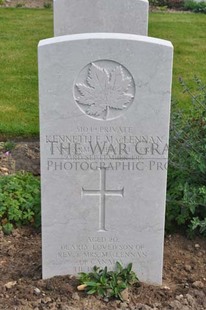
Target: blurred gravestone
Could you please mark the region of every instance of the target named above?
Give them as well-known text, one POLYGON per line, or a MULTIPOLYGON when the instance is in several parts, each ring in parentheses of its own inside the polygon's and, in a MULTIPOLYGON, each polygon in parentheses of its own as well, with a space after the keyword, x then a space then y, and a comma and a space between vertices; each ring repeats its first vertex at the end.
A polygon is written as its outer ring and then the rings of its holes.
POLYGON ((147 35, 148 27, 148 0, 117 0, 119 1, 111 0, 54 0, 54 35, 57 36, 81 33, 107 32, 114 33, 126 33, 142 35, 147 35))

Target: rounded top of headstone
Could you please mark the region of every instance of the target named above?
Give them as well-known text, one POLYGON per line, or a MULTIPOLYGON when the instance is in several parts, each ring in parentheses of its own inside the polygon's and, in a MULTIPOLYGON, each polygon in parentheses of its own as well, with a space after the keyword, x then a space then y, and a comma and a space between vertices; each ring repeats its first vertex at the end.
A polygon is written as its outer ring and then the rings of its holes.
POLYGON ((77 0, 56 0, 54 3, 54 35, 58 36, 70 34, 102 32, 119 33, 128 33, 140 35, 147 35, 148 29, 148 16, 149 4, 147 0, 77 0))

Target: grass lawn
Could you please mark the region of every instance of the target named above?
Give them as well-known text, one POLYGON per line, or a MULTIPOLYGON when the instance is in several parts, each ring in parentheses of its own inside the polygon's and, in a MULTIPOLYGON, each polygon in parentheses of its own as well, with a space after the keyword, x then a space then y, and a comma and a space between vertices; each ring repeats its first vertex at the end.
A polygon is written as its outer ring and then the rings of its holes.
POLYGON ((190 85, 195 85, 192 81, 196 74, 206 85, 206 14, 184 13, 154 13, 150 14, 149 25, 149 36, 170 40, 173 44, 174 48, 174 56, 173 79, 173 98, 178 99, 181 106, 187 106, 189 98, 186 94, 182 95, 182 88, 177 80, 181 77, 190 85))
MULTIPOLYGON (((38 88, 37 65, 37 47, 38 41, 45 38, 52 37, 53 29, 52 21, 53 17, 52 10, 41 9, 9 9, 1 8, 0 11, 0 83, 0 135, 8 137, 11 136, 34 136, 38 135, 38 88)), ((206 16, 199 14, 165 13, 150 13, 149 35, 155 37, 171 40, 175 49, 173 87, 173 96, 181 100, 182 105, 187 105, 187 97, 181 94, 181 88, 178 82, 178 77, 181 76, 187 81, 192 79, 195 74, 206 82, 206 67, 205 63, 206 55, 206 37, 205 33, 206 25, 206 16)))
POLYGON ((40 10, 36 9, 2 9, 0 11, 0 74, 0 135, 27 136, 38 135, 38 85, 37 52, 37 46, 40 39, 51 37, 53 32, 52 25, 52 11, 44 9, 40 10))

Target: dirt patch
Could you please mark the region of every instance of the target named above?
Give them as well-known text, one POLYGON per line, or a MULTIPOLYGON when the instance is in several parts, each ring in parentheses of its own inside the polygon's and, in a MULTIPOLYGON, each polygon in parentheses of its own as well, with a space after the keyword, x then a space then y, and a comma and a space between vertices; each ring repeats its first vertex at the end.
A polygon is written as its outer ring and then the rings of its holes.
POLYGON ((35 141, 31 142, 17 142, 19 143, 12 142, 13 146, 8 148, 6 144, 1 142, 0 147, 0 175, 5 175, 15 173, 18 171, 25 171, 30 172, 35 175, 40 175, 40 148, 39 143, 38 141, 35 141))
MULTIPOLYGON (((206 240, 202 238, 197 238, 194 240, 189 240, 179 234, 167 236, 165 240, 163 286, 159 287, 143 285, 131 288, 129 292, 129 302, 110 301, 109 303, 100 300, 96 297, 87 295, 76 291, 77 280, 69 276, 61 277, 55 277, 49 280, 41 280, 41 233, 30 228, 25 228, 21 229, 16 229, 11 236, 5 236, 1 232, 0 239, 0 310, 10 309, 21 310, 41 310, 45 309, 80 310, 110 309, 135 310, 144 310, 155 309, 166 310, 170 309, 193 310, 206 310, 206 240)), ((22 170, 29 171, 35 175, 40 175, 39 141, 33 141, 31 142, 20 142, 13 144, 0 143, 0 174, 5 175, 14 173, 22 170)))
POLYGON ((192 310, 199 309, 206 310, 206 247, 205 240, 199 239, 191 241, 180 235, 167 236, 165 242, 164 275, 164 285, 160 287, 142 285, 139 287, 134 287, 129 290, 129 302, 112 301, 106 302, 101 300, 93 296, 87 296, 81 292, 77 292, 76 288, 78 281, 70 276, 57 277, 47 280, 41 280, 41 233, 29 228, 16 229, 11 236, 0 236, 0 310, 10 309, 25 310, 59 309, 66 310, 86 310, 105 309, 140 310, 159 309, 163 310, 174 309, 192 310))

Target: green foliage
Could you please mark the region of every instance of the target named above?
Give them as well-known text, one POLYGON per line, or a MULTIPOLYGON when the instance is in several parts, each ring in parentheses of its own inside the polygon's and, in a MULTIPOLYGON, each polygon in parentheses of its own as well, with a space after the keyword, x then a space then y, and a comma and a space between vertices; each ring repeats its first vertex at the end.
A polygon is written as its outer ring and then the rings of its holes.
POLYGON ((0 5, 3 5, 5 2, 5 0, 0 0, 0 5))
POLYGON ((163 9, 161 8, 167 9, 165 8, 175 9, 179 9, 188 10, 197 13, 206 13, 206 3, 205 1, 197 2, 193 0, 149 0, 150 5, 151 5, 161 10, 163 9))
POLYGON ((180 82, 183 88, 183 92, 190 96, 192 103, 191 109, 187 113, 186 120, 181 112, 172 113, 170 144, 170 161, 168 175, 168 190, 166 220, 166 228, 170 230, 174 228, 177 225, 182 228, 186 228, 189 234, 192 235, 197 232, 206 236, 206 87, 196 76, 194 80, 197 89, 191 90, 180 78, 180 82))
POLYGON ((197 2, 193 0, 186 0, 184 3, 184 9, 187 10, 194 11, 192 12, 199 13, 205 13, 206 15, 206 3, 205 1, 197 2))
POLYGON ((13 224, 9 223, 7 223, 3 225, 2 228, 3 231, 5 235, 7 235, 11 234, 12 231, 14 227, 13 228, 13 224))
POLYGON ((160 9, 163 8, 165 8, 180 9, 184 7, 184 0, 149 0, 150 5, 151 5, 160 9))
POLYGON ((49 9, 52 7, 51 3, 47 2, 44 2, 44 8, 49 9))
POLYGON ((113 298, 122 299, 121 293, 128 287, 135 283, 139 281, 135 274, 132 270, 132 266, 131 262, 126 268, 123 268, 119 262, 116 262, 116 271, 108 271, 107 268, 101 269, 95 266, 91 273, 80 273, 79 276, 80 284, 85 285, 85 289, 88 294, 96 294, 104 298, 109 298, 107 299, 113 298))
POLYGON ((17 3, 16 6, 16 8, 21 8, 25 5, 22 3, 17 3))
POLYGON ((3 176, 0 177, 0 224, 4 232, 7 233, 11 232, 14 226, 19 226, 26 225, 31 223, 38 227, 40 226, 40 183, 39 179, 28 173, 19 173, 15 175, 3 176))
POLYGON ((11 150, 15 148, 15 143, 11 141, 6 141, 8 142, 4 142, 4 147, 5 151, 10 151, 8 152, 13 151, 11 150))
POLYGON ((149 0, 150 5, 158 7, 167 7, 168 1, 169 0, 149 0))

